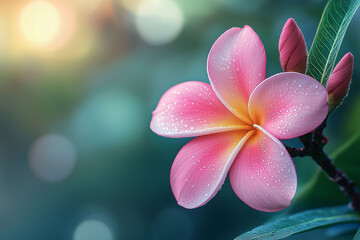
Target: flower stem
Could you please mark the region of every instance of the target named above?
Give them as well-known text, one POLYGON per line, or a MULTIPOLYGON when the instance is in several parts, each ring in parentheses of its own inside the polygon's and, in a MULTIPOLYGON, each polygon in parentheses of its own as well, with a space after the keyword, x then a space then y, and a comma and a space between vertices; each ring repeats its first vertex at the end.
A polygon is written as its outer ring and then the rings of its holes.
POLYGON ((360 194, 354 182, 350 180, 344 172, 340 170, 334 165, 332 161, 323 150, 321 148, 320 152, 315 155, 312 156, 313 159, 329 177, 331 181, 332 181, 338 185, 341 191, 345 193, 349 198, 350 196, 352 208, 357 211, 360 211, 360 194))
POLYGON ((350 204, 353 209, 360 212, 360 193, 354 182, 349 179, 346 174, 335 166, 332 161, 324 151, 323 148, 328 142, 327 138, 323 135, 323 131, 327 123, 327 119, 325 119, 323 123, 317 128, 313 131, 307 134, 300 137, 301 142, 303 143, 304 147, 298 149, 286 146, 289 153, 292 157, 299 157, 310 156, 315 161, 334 183, 338 184, 340 190, 346 194, 351 200, 350 204))

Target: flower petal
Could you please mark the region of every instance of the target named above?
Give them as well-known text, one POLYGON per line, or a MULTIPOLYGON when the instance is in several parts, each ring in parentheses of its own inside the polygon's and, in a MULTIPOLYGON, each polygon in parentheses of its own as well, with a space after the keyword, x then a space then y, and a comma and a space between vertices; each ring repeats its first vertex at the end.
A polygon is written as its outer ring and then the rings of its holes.
POLYGON ((248 99, 253 90, 259 83, 265 79, 266 71, 266 57, 263 45, 258 35, 254 32, 252 28, 248 26, 244 26, 244 28, 231 28, 224 33, 216 40, 209 53, 207 66, 210 82, 215 92, 222 102, 235 114, 240 118, 245 121, 249 118, 247 108, 248 99))
POLYGON ((170 180, 173 193, 178 202, 178 204, 186 208, 195 208, 203 205, 209 201, 217 193, 224 181, 227 175, 229 169, 238 152, 246 141, 255 131, 231 131, 233 132, 220 133, 207 136, 202 136, 194 139, 184 146, 177 155, 171 170, 170 180))
POLYGON ((282 73, 272 76, 261 83, 253 92, 249 101, 249 113, 253 121, 271 133, 271 134, 280 139, 288 139, 300 136, 311 131, 320 125, 328 114, 328 98, 326 89, 316 80, 303 74, 293 72, 289 73, 282 73))
POLYGON ((249 126, 245 127, 245 124, 240 120, 225 107, 217 97, 210 85, 206 83, 193 81, 194 82, 185 82, 177 85, 169 89, 161 98, 157 107, 153 113, 153 117, 149 127, 159 135, 169 137, 190 137, 244 128, 249 128, 249 126))
POLYGON ((264 212, 272 212, 281 210, 289 205, 295 194, 297 185, 297 178, 294 166, 291 158, 282 143, 265 130, 258 126, 254 126, 258 128, 257 132, 248 140, 239 153, 231 167, 229 175, 231 184, 233 189, 239 198, 251 207, 264 212))

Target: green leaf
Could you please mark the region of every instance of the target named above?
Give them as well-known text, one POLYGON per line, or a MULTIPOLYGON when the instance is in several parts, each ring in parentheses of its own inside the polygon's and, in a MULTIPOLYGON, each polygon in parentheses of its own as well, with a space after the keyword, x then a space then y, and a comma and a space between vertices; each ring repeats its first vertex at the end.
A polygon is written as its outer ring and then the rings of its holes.
POLYGON ((354 240, 360 240, 360 227, 353 239, 354 240))
POLYGON ((309 54, 309 59, 308 69, 306 74, 316 79, 325 86, 327 85, 327 81, 333 70, 339 49, 348 26, 353 16, 360 4, 360 0, 330 0, 326 6, 322 16, 312 45, 309 54))
MULTIPOLYGON (((313 178, 298 192, 294 201, 291 206, 293 211, 297 211, 309 207, 318 207, 328 205, 342 204, 350 200, 339 190, 337 185, 329 180, 326 174, 325 175, 319 168, 313 178)), ((330 157, 337 168, 343 170, 351 180, 355 181, 355 183, 360 184, 360 175, 357 173, 360 168, 360 153, 359 149, 360 143, 360 132, 347 141, 331 154, 330 157)))
POLYGON ((340 207, 335 207, 316 209, 306 211, 281 218, 258 227, 237 237, 235 240, 248 240, 252 239, 271 240, 275 240, 284 238, 290 236, 294 234, 299 233, 313 229, 341 223, 352 222, 360 222, 360 214, 351 210, 345 206, 338 206, 340 207))

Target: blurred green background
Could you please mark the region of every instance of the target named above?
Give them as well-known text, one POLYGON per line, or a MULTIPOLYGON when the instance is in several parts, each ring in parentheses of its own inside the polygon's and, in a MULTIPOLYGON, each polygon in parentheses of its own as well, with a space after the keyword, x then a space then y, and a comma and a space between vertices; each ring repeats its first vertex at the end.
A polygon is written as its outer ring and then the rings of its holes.
MULTIPOLYGON (((294 18, 303 32, 309 48, 326 2, 322 0, 276 0, 87 0, 1 0, 0 5, 0 239, 19 240, 65 239, 84 240, 145 239, 230 239, 270 219, 292 211, 292 207, 277 213, 262 213, 249 207, 236 197, 227 181, 214 199, 202 208, 187 210, 177 205, 170 188, 169 177, 172 162, 179 150, 190 139, 166 139, 153 134, 149 128, 151 113, 163 93, 170 87, 181 82, 193 80, 208 82, 206 71, 207 54, 215 40, 226 30, 234 26, 250 25, 262 39, 267 53, 267 76, 281 72, 277 47, 282 26, 289 17, 294 18)), ((360 120, 360 78, 359 62, 360 56, 360 16, 357 12, 343 43, 339 58, 349 51, 355 55, 355 65, 350 94, 343 105, 331 117, 326 133, 330 140, 327 152, 332 152, 345 141, 357 133, 360 120)), ((349 239, 349 237, 336 237, 340 231, 354 230, 355 225, 346 225, 339 228, 312 231, 288 239, 349 239)), ((309 159, 295 159, 299 181, 298 193, 316 172, 316 165, 309 159)), ((336 203, 331 201, 312 199, 310 195, 309 201, 293 202, 294 207, 299 206, 303 209, 336 203)), ((289 144, 299 147, 299 142, 293 139, 289 144)), ((346 199, 340 199, 339 203, 346 204, 346 199)))

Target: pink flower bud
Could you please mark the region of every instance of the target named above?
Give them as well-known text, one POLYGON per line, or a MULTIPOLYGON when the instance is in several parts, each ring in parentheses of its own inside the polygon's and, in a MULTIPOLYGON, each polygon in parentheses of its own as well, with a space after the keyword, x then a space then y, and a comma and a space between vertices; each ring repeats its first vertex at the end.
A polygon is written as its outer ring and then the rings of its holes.
POLYGON ((347 94, 349 87, 351 79, 353 69, 354 59, 352 53, 347 53, 339 62, 334 69, 328 81, 327 88, 328 93, 329 97, 329 101, 330 109, 332 110, 341 103, 344 98, 347 94))
POLYGON ((292 18, 288 19, 283 28, 280 36, 279 45, 280 59, 282 68, 285 72, 289 72, 293 71, 294 72, 305 73, 306 69, 307 61, 307 55, 306 44, 303 35, 301 31, 294 20, 292 18))

